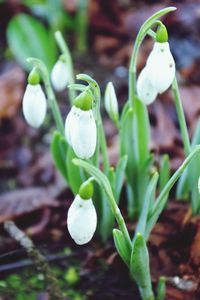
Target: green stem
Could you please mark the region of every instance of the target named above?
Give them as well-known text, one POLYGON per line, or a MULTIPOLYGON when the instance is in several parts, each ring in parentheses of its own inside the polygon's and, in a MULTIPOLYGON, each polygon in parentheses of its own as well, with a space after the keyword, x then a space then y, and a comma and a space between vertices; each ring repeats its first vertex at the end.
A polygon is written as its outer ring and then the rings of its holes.
POLYGON ((125 223, 124 219, 118 206, 115 200, 110 183, 106 175, 96 167, 92 165, 85 161, 78 159, 73 159, 73 163, 81 167, 86 170, 89 174, 95 178, 97 182, 104 190, 107 196, 111 210, 119 226, 119 227, 123 234, 128 247, 129 247, 131 251, 132 247, 132 243, 125 223))
POLYGON ((41 60, 34 58, 28 58, 27 61, 28 62, 34 65, 41 73, 47 96, 48 100, 53 116, 56 126, 59 132, 63 135, 64 135, 64 126, 61 114, 56 100, 55 95, 52 88, 50 83, 50 79, 48 71, 45 65, 41 60))
POLYGON ((191 150, 190 140, 189 137, 186 122, 183 109, 182 103, 181 99, 178 85, 176 77, 175 77, 173 82, 172 85, 172 89, 175 101, 176 110, 177 112, 179 124, 183 141, 184 146, 185 156, 188 156, 191 150))
MULTIPOLYGON (((55 38, 60 49, 62 53, 65 57, 66 61, 66 73, 68 69, 70 74, 69 79, 69 84, 73 84, 75 83, 75 79, 74 75, 73 66, 71 55, 68 47, 60 31, 56 31, 58 32, 55 32, 55 38)), ((69 89, 69 95, 71 106, 73 103, 74 98, 75 100, 76 94, 75 90, 71 89, 69 89)))
POLYGON ((161 10, 157 12, 148 19, 145 22, 141 27, 137 35, 132 53, 130 62, 129 71, 129 91, 128 100, 131 107, 135 106, 134 105, 136 92, 136 64, 139 48, 143 40, 148 33, 151 28, 152 27, 159 22, 158 18, 172 11, 176 10, 176 8, 174 7, 168 7, 166 8, 161 10))

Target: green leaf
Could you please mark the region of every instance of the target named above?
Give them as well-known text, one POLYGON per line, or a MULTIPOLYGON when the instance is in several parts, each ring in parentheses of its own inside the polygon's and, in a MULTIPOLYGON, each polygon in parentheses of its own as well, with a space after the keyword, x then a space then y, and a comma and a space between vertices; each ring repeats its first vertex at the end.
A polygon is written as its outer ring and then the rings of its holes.
POLYGON ((7 30, 7 38, 9 46, 13 53, 18 63, 26 70, 30 70, 30 68, 26 62, 26 58, 31 56, 36 57, 42 60, 47 66, 50 71, 56 59, 56 48, 53 36, 44 26, 43 24, 36 19, 28 15, 24 14, 19 14, 12 18, 8 25, 7 30))
POLYGON ((170 172, 169 157, 168 155, 163 155, 161 159, 160 166, 160 172, 159 183, 159 187, 160 191, 162 190, 168 181, 170 176, 170 172))
POLYGON ((99 225, 99 231, 102 238, 103 242, 106 242, 110 236, 112 232, 112 229, 114 224, 115 218, 109 204, 109 202, 107 198, 107 195, 104 190, 101 190, 101 194, 102 196, 100 200, 102 205, 101 208, 101 217, 99 225))
MULTIPOLYGON (((197 154, 199 157, 200 149, 200 145, 196 146, 184 161, 182 164, 176 171, 165 186, 158 197, 155 203, 153 208, 152 213, 149 217, 148 215, 148 220, 146 230, 146 235, 148 239, 148 237, 152 229, 157 221, 167 202, 168 197, 167 196, 173 186, 191 162, 191 161, 197 157, 197 154)), ((192 171, 192 169, 188 168, 192 171)))
POLYGON ((127 155, 123 155, 125 156, 121 157, 118 163, 116 168, 116 172, 115 187, 113 188, 115 195, 115 197, 118 204, 119 200, 119 199, 121 191, 123 184, 124 179, 124 175, 127 163, 128 158, 127 155))
POLYGON ((150 211, 151 205, 151 203, 153 203, 155 199, 156 185, 157 187, 158 178, 159 176, 157 172, 152 176, 152 177, 148 185, 145 196, 141 213, 139 217, 139 220, 137 225, 136 232, 140 232, 143 236, 145 236, 146 224, 148 215, 150 211))
POLYGON ((134 160, 133 145, 132 147, 133 141, 133 125, 132 127, 133 121, 133 117, 134 113, 132 108, 126 108, 124 114, 122 119, 121 117, 120 132, 120 157, 127 155, 128 159, 126 167, 126 176, 129 183, 132 183, 134 179, 134 160))
MULTIPOLYGON (((189 199, 189 193, 191 189, 193 189, 195 182, 192 182, 191 179, 190 172, 189 174, 187 169, 186 169, 180 179, 177 185, 176 194, 177 199, 189 199)), ((193 135, 193 136, 191 145, 193 149, 196 145, 200 144, 200 119, 198 119, 194 134, 193 135)), ((194 162, 193 168, 196 169, 196 168, 199 170, 198 162, 196 165, 194 162)))
POLYGON ((159 279, 157 289, 157 295, 156 300, 163 300, 165 299, 166 289, 166 281, 165 277, 161 276, 159 279))
POLYGON ((138 165, 141 168, 149 157, 149 148, 150 132, 150 128, 148 114, 147 108, 139 99, 135 99, 135 112, 133 120, 134 140, 134 156, 138 165))
POLYGON ((117 229, 113 229, 113 235, 115 246, 120 256, 127 266, 129 266, 130 262, 131 253, 131 249, 127 247, 127 245, 124 239, 124 237, 121 231, 117 229))
POLYGON ((67 183, 68 180, 66 167, 65 160, 66 162, 67 151, 67 147, 68 149, 67 143, 63 136, 57 131, 55 131, 52 138, 51 145, 50 147, 52 156, 55 164, 57 168, 63 176, 65 179, 67 183))
POLYGON ((76 156, 72 148, 70 147, 68 147, 67 156, 67 169, 68 179, 68 183, 74 195, 77 195, 79 191, 80 186, 82 183, 86 178, 83 173, 83 171, 81 174, 81 170, 79 166, 74 165, 72 161, 76 156))
POLYGON ((144 240, 143 236, 139 233, 137 233, 134 240, 133 245, 131 256, 130 266, 130 270, 131 276, 136 282, 139 287, 140 292, 142 299, 154 300, 154 297, 152 289, 151 280, 149 261, 149 256, 148 251, 145 240, 144 240))

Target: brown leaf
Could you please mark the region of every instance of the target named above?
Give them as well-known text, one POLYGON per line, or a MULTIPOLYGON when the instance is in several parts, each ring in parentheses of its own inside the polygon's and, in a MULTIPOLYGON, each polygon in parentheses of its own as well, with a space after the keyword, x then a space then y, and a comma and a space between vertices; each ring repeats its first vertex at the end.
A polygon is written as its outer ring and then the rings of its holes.
POLYGON ((24 80, 25 76, 23 71, 18 66, 14 65, 15 66, 11 65, 13 66, 7 70, 7 71, 0 75, 0 89, 1 93, 0 102, 0 119, 10 117, 8 118, 13 117, 16 113, 19 106, 20 106, 23 95, 24 89, 24 80))
POLYGON ((3 222, 10 219, 13 219, 24 214, 49 206, 57 206, 57 202, 53 199, 49 189, 39 188, 40 187, 36 187, 34 188, 20 189, 9 192, 6 193, 0 196, 0 222, 3 222))

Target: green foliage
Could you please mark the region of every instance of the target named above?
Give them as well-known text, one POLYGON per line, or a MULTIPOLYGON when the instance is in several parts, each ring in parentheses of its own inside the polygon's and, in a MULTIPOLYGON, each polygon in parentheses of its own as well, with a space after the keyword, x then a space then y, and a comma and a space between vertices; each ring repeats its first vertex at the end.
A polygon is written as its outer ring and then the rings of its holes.
POLYGON ((72 148, 70 147, 69 146, 67 153, 67 157, 65 165, 66 165, 67 169, 68 179, 68 183, 74 195, 77 195, 79 192, 80 185, 83 184, 81 183, 87 179, 82 170, 78 167, 73 164, 72 161, 76 156, 72 148))
POLYGON ((50 71, 56 60, 56 48, 52 33, 45 28, 43 24, 36 19, 28 15, 24 14, 19 14, 12 18, 8 25, 6 34, 7 36, 8 44, 11 50, 17 61, 24 69, 29 70, 29 67, 26 62, 27 57, 36 57, 42 60, 50 71))
POLYGON ((67 173, 66 162, 67 149, 68 149, 67 143, 63 136, 57 131, 55 131, 51 142, 51 153, 55 164, 57 168, 63 176, 65 178, 66 182, 68 181, 68 177, 67 173))
POLYGON ((143 237, 140 233, 137 233, 134 240, 133 245, 130 263, 130 273, 133 279, 135 280, 139 287, 141 295, 143 300, 152 300, 155 298, 154 297, 151 284, 151 280, 149 262, 149 256, 147 247, 145 241, 143 237))
POLYGON ((113 229, 113 235, 115 246, 120 256, 127 266, 129 266, 130 262, 131 252, 129 247, 127 247, 126 242, 123 235, 121 231, 117 229, 113 229))

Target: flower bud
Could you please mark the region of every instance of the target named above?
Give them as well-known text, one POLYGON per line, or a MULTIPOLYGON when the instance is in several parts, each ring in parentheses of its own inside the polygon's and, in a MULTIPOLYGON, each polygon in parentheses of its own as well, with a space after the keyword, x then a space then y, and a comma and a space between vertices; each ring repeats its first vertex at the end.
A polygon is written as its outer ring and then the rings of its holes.
POLYGON ((69 71, 67 68, 67 66, 65 61, 63 57, 64 56, 60 56, 59 60, 57 61, 52 70, 51 75, 51 81, 53 86, 55 90, 59 92, 60 91, 64 90, 69 82, 69 78, 70 76, 69 71))
POLYGON ((156 42, 148 58, 146 65, 146 73, 149 80, 151 84, 158 93, 162 93, 166 91, 172 83, 175 76, 175 63, 172 54, 171 54, 168 42, 166 42, 162 43, 156 42))
POLYGON ((71 236, 78 245, 82 245, 88 243, 92 238, 96 229, 97 223, 97 216, 95 208, 91 199, 86 200, 82 199, 80 195, 77 195, 74 200, 69 209, 67 219, 67 224, 69 232, 71 236))
POLYGON ((148 105, 150 104, 155 100, 157 96, 157 92, 155 88, 152 85, 149 79, 146 68, 146 66, 141 72, 138 77, 137 84, 137 93, 138 97, 144 104, 148 105))
POLYGON ((22 101, 22 107, 24 116, 26 120, 29 125, 35 128, 39 128, 42 124, 44 121, 46 114, 47 107, 46 98, 39 83, 34 85, 28 84, 22 101))
POLYGON ((119 115, 118 108, 118 104, 116 95, 114 87, 111 81, 107 85, 105 93, 105 108, 112 121, 116 123, 117 121, 118 123, 119 115))

